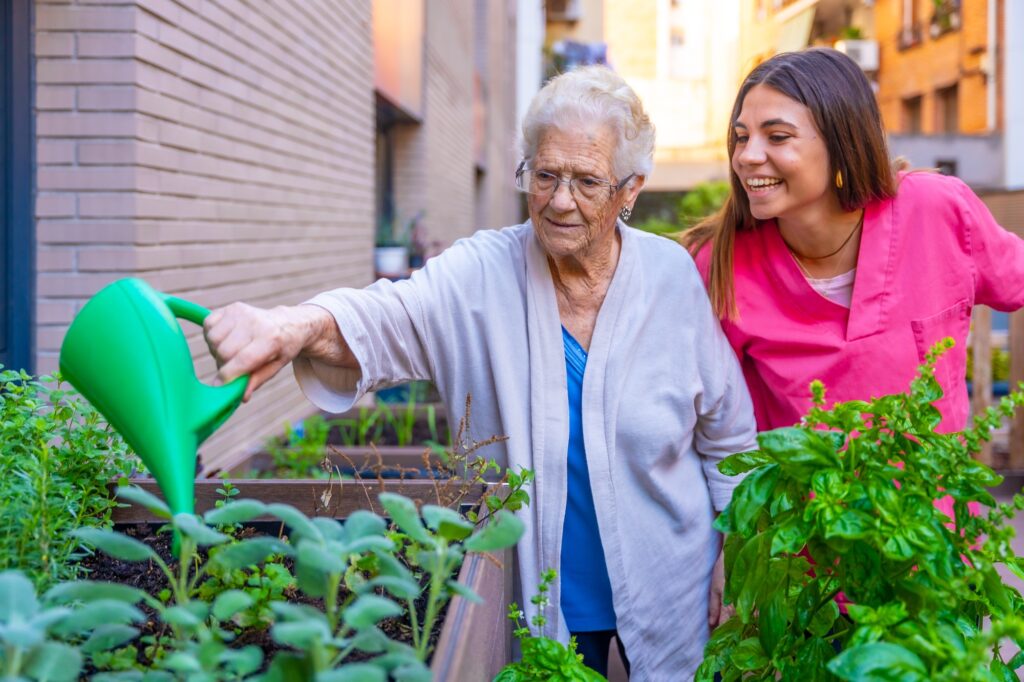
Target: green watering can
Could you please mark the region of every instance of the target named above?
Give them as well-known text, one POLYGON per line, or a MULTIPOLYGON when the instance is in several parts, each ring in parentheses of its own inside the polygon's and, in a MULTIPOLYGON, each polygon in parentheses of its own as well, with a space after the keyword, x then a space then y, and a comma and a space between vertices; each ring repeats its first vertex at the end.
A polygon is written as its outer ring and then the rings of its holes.
POLYGON ((242 400, 249 376, 243 376, 221 387, 205 385, 197 379, 184 333, 176 317, 201 325, 210 311, 201 306, 154 290, 142 280, 127 278, 108 285, 87 302, 75 318, 64 339, 58 364, 64 377, 105 417, 138 455, 156 480, 172 513, 194 513, 194 481, 198 446, 232 414, 242 400))

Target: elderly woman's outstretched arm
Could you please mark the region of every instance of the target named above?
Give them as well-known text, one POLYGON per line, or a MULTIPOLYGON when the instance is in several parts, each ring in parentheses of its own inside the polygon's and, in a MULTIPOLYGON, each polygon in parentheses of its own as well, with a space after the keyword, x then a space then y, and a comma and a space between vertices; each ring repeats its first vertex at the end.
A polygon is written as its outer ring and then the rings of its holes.
POLYGON ((261 309, 244 303, 235 303, 212 311, 204 323, 204 333, 208 344, 219 366, 218 376, 224 383, 244 374, 252 375, 243 399, 247 401, 253 392, 299 355, 344 369, 359 370, 359 364, 340 331, 332 314, 322 307, 308 304, 261 309))

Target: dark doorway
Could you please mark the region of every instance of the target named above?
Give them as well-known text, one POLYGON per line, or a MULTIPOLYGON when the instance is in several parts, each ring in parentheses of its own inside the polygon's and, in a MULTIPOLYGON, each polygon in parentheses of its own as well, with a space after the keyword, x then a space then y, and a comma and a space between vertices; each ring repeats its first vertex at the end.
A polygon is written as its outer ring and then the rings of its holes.
POLYGON ((35 242, 33 216, 33 147, 34 135, 32 115, 31 60, 31 0, 0 0, 0 363, 9 368, 22 368, 33 371, 32 352, 34 344, 34 278, 35 242))

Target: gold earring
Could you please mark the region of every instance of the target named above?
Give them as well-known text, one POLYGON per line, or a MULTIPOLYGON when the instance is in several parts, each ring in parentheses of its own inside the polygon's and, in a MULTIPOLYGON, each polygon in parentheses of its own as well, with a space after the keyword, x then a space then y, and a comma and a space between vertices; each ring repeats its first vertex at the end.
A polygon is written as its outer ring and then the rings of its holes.
POLYGON ((835 184, 838 189, 843 189, 843 178, 841 170, 837 170, 835 178, 835 184))

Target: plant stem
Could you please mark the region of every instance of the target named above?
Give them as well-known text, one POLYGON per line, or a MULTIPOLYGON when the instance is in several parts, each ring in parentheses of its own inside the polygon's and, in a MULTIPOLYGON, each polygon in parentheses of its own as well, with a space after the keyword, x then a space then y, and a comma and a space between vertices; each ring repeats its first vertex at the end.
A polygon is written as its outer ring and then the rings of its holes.
POLYGON ((327 593, 324 600, 325 604, 326 612, 331 632, 334 632, 338 626, 338 616, 337 599, 340 588, 341 578, 340 574, 333 573, 329 575, 329 581, 327 593))

